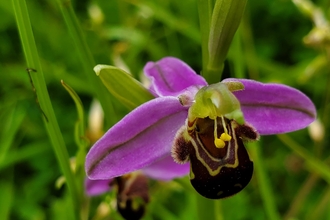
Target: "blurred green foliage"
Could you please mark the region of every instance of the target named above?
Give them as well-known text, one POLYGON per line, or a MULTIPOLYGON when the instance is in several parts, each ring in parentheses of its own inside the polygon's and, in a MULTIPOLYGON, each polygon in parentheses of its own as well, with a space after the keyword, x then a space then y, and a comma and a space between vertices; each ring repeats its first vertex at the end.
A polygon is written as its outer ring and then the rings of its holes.
MULTIPOLYGON (((237 195, 224 200, 212 202, 210 209, 205 208, 204 212, 216 212, 217 219, 330 219, 330 182, 326 175, 330 170, 329 166, 330 146, 330 47, 327 41, 308 43, 305 37, 317 26, 312 17, 289 0, 268 0, 264 1, 250 0, 240 27, 231 46, 223 77, 239 77, 252 78, 264 82, 280 82, 300 89, 312 99, 318 109, 318 118, 320 123, 310 128, 311 132, 306 129, 291 133, 283 137, 270 136, 262 137, 258 145, 248 145, 247 147, 256 163, 262 163, 264 178, 256 174, 247 188, 237 195), (267 185, 270 197, 265 196, 261 188, 262 183, 267 185), (320 163, 319 168, 310 164, 314 160, 320 163), (293 147, 292 142, 300 147, 293 147), (266 207, 272 203, 273 207, 266 207)), ((0 80, 0 120, 2 124, 0 131, 0 219, 74 219, 73 209, 66 186, 56 187, 56 183, 62 174, 46 132, 39 107, 29 78, 11 1, 0 1, 0 80)), ((89 49, 96 64, 109 64, 125 69, 140 81, 142 69, 147 61, 155 61, 166 56, 175 56, 186 62, 198 72, 202 70, 201 44, 196 0, 177 1, 173 0, 132 0, 122 1, 86 0, 71 2, 80 24, 89 49)), ((70 156, 74 157, 78 150, 75 140, 75 124, 78 118, 75 103, 59 81, 63 80, 74 89, 82 101, 86 118, 96 89, 86 77, 86 73, 95 75, 92 68, 86 72, 75 44, 76 39, 71 37, 57 1, 29 0, 27 4, 35 38, 47 86, 58 122, 70 156)), ((151 201, 144 219, 197 219, 198 207, 209 204, 193 191, 186 177, 170 182, 151 182, 151 201)), ((83 207, 87 213, 86 219, 121 219, 114 207, 115 192, 89 199, 90 204, 83 207), (105 217, 99 216, 101 208, 110 213, 105 217)), ((104 131, 129 111, 107 92, 115 111, 110 115, 105 111, 105 117, 110 118, 105 125, 104 131)), ((325 21, 328 20, 330 3, 325 0, 317 0, 313 2, 323 14, 325 21)))

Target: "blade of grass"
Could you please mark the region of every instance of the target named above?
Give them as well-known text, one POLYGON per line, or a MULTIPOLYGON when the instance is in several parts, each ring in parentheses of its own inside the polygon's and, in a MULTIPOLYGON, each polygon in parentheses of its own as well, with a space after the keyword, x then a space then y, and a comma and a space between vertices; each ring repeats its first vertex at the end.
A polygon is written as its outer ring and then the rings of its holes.
POLYGON ((68 28, 70 34, 76 47, 78 56, 79 57, 85 73, 87 80, 92 86, 93 91, 97 98, 100 102, 103 108, 104 112, 108 112, 105 116, 106 124, 108 126, 113 125, 116 121, 115 122, 116 117, 113 117, 115 113, 112 105, 112 101, 111 96, 101 82, 97 77, 93 71, 93 69, 96 64, 89 48, 85 39, 84 34, 78 21, 72 6, 71 1, 63 0, 56 0, 59 6, 68 28))
POLYGON ((5 159, 1 164, 0 162, 0 172, 9 167, 14 165, 18 163, 21 163, 30 159, 33 157, 41 156, 38 154, 42 154, 45 153, 51 149, 47 147, 44 147, 49 143, 48 139, 47 141, 34 142, 34 143, 22 146, 21 146, 19 150, 15 149, 12 151, 8 152, 5 159))
POLYGON ((14 196, 14 186, 13 182, 12 173, 11 173, 9 178, 8 175, 5 181, 0 182, 0 186, 2 193, 0 199, 0 207, 1 219, 5 220, 10 219, 10 212, 12 204, 11 204, 13 200, 14 196))
POLYGON ((328 186, 324 191, 322 194, 322 196, 317 204, 315 204, 315 208, 308 214, 306 219, 324 219, 325 214, 326 214, 325 212, 328 208, 329 207, 330 195, 330 187, 328 186))
POLYGON ((208 42, 209 38, 210 26, 213 8, 214 6, 214 0, 206 0, 208 1, 203 0, 199 0, 197 1, 198 7, 199 21, 200 25, 201 39, 202 59, 202 74, 207 81, 211 80, 211 78, 209 78, 213 75, 208 74, 207 69, 207 65, 209 61, 209 55, 208 42))
POLYGON ((285 214, 283 219, 286 220, 294 219, 302 208, 303 205, 307 198, 307 197, 311 192, 313 188, 320 178, 318 174, 312 173, 314 174, 310 174, 299 190, 293 201, 292 201, 290 206, 286 214, 285 214))
POLYGON ((15 136, 25 116, 25 114, 24 110, 16 106, 6 112, 5 110, 3 115, 1 115, 1 120, 3 128, 3 129, 0 133, 0 166, 5 162, 4 158, 5 159, 10 146, 12 146, 14 139, 15 141, 15 136))
POLYGON ((207 219, 221 220, 221 213, 218 213, 217 205, 220 205, 214 201, 216 200, 211 200, 203 197, 196 193, 197 207, 197 209, 198 219, 202 220, 207 219))
POLYGON ((234 36, 231 47, 230 48, 228 54, 228 58, 231 64, 233 71, 233 76, 236 78, 246 78, 245 75, 245 67, 246 65, 244 61, 242 44, 241 39, 242 34, 242 30, 239 28, 234 36))
POLYGON ((77 185, 77 189, 81 197, 81 201, 80 216, 81 220, 88 219, 89 207, 89 199, 83 195, 85 194, 84 184, 83 184, 86 177, 84 167, 87 150, 88 145, 89 141, 85 135, 86 131, 85 125, 84 112, 82 102, 77 93, 68 85, 62 80, 61 81, 62 85, 70 95, 74 101, 76 106, 78 117, 75 127, 75 140, 78 147, 78 151, 76 154, 76 159, 75 174, 77 185))
POLYGON ((154 3, 154 1, 146 1, 145 4, 148 7, 154 12, 154 15, 156 19, 162 22, 166 25, 172 29, 177 31, 188 38, 196 42, 200 42, 200 36, 197 28, 196 28, 187 22, 182 19, 175 16, 171 13, 170 13, 162 7, 159 7, 159 4, 154 3))
POLYGON ((29 68, 33 68, 36 72, 32 71, 31 74, 32 81, 35 89, 40 106, 44 114, 43 120, 48 134, 61 169, 66 179, 66 181, 71 197, 74 208, 73 213, 76 217, 78 219, 79 196, 76 187, 73 174, 70 168, 69 161, 69 157, 62 134, 59 127, 50 99, 45 82, 37 49, 32 30, 27 6, 25 0, 12 0, 13 5, 21 41, 24 51, 26 61, 29 68))
POLYGON ((285 134, 277 135, 277 136, 281 141, 283 143, 298 155, 304 159, 308 166, 308 167, 311 171, 311 172, 319 174, 323 179, 330 183, 330 170, 326 164, 322 161, 316 158, 307 150, 296 142, 289 136, 285 134))
POLYGON ((259 141, 254 143, 249 143, 250 149, 249 147, 253 160, 254 160, 255 172, 256 177, 258 182, 261 195, 265 208, 266 214, 268 218, 266 219, 275 220, 280 220, 281 218, 277 210, 277 208, 275 202, 275 197, 270 183, 268 178, 260 151, 260 145, 259 141))
POLYGON ((243 16, 243 17, 240 28, 240 35, 243 46, 244 47, 243 58, 245 61, 246 68, 248 69, 249 78, 254 79, 258 79, 259 77, 258 62, 258 58, 255 49, 254 39, 253 37, 250 16, 249 4, 248 3, 243 16))

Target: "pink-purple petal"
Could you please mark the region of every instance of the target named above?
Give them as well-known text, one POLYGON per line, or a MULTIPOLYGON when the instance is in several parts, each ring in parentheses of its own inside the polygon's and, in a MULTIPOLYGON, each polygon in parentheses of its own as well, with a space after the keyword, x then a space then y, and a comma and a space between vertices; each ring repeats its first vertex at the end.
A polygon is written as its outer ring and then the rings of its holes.
POLYGON ((183 125, 187 115, 187 109, 180 104, 178 98, 172 97, 161 97, 152 100, 140 106, 127 115, 119 122, 106 132, 106 133, 100 140, 96 142, 87 155, 85 167, 88 177, 92 179, 108 179, 128 173, 145 167, 169 154, 173 140, 178 129, 183 125))
POLYGON ((165 180, 165 181, 184 176, 188 174, 190 170, 190 166, 189 163, 183 164, 181 164, 175 163, 173 159, 169 153, 168 156, 167 156, 160 160, 143 169, 144 174, 154 179, 165 180))
POLYGON ((113 180, 114 179, 100 180, 93 180, 86 178, 85 183, 85 188, 87 195, 92 196, 96 196, 106 192, 110 190, 111 188, 111 184, 113 180))
POLYGON ((241 79, 227 79, 223 81, 241 81, 244 85, 244 90, 234 92, 235 95, 241 103, 241 107, 246 121, 255 127, 261 135, 266 135, 290 132, 304 128, 314 121, 316 116, 316 110, 314 105, 310 99, 304 94, 298 90, 285 85, 272 83, 261 83, 253 80, 241 79))
POLYGON ((151 84, 150 91, 156 96, 175 96, 183 90, 191 86, 203 86, 208 85, 204 78, 199 75, 197 75, 193 69, 185 63, 179 59, 172 57, 166 57, 156 62, 148 62, 144 68, 145 75, 151 79, 151 84))

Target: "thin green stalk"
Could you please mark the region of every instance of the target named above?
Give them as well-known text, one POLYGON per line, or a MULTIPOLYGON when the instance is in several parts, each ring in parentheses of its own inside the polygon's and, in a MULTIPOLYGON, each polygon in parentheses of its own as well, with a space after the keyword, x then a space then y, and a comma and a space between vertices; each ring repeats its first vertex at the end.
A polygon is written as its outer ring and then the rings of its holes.
POLYGON ((112 104, 111 96, 98 78, 93 71, 93 69, 96 64, 89 48, 85 39, 84 34, 78 21, 72 6, 71 1, 63 0, 57 0, 59 6, 66 23, 71 36, 73 40, 75 45, 88 82, 92 85, 92 91, 96 97, 100 102, 103 108, 104 112, 108 112, 105 117, 107 127, 115 123, 114 110, 112 104))
POLYGON ((215 201, 203 197, 196 193, 197 205, 197 207, 198 219, 202 220, 207 219, 211 219, 215 220, 217 219, 216 214, 216 208, 215 201))
POLYGON ((7 220, 5 219, 10 219, 11 214, 11 210, 14 205, 13 206, 15 196, 14 191, 14 180, 13 176, 14 172, 14 168, 12 166, 6 173, 6 177, 5 181, 4 178, 0 183, 0 187, 2 191, 0 201, 0 207, 1 219, 7 220))
POLYGON ((215 220, 224 220, 224 216, 223 215, 221 203, 222 200, 215 200, 214 202, 215 214, 215 218, 216 216, 215 220))
POLYGON ((242 30, 239 29, 233 39, 231 48, 230 49, 228 56, 230 58, 230 62, 232 65, 234 71, 232 76, 236 78, 246 78, 245 75, 245 69, 246 65, 244 61, 244 58, 242 45, 241 38, 242 34, 242 30))
POLYGON ((82 103, 77 93, 68 85, 62 80, 61 81, 62 85, 70 95, 71 97, 74 101, 76 106, 78 117, 75 126, 75 137, 76 145, 78 146, 78 150, 76 154, 75 161, 76 166, 75 167, 75 175, 77 183, 77 187, 79 194, 83 195, 84 193, 84 184, 83 184, 85 176, 84 163, 85 165, 85 159, 89 142, 87 138, 85 135, 86 130, 85 125, 84 112, 82 103))
POLYGON ((318 174, 325 180, 329 183, 330 183, 330 170, 327 165, 327 164, 320 160, 314 157, 310 152, 300 145, 287 135, 286 134, 277 135, 277 137, 288 147, 294 152, 298 155, 304 159, 311 171, 318 174))
POLYGON ((72 200, 74 208, 73 212, 78 220, 79 197, 75 183, 73 174, 70 168, 69 161, 69 156, 59 127, 54 112, 49 96, 45 82, 43 73, 40 62, 36 45, 31 26, 27 6, 25 0, 12 0, 19 32, 28 68, 31 68, 30 72, 32 80, 43 115, 43 120, 59 164, 66 179, 66 181, 72 200))
POLYGON ((319 201, 319 202, 315 204, 315 207, 311 210, 309 214, 308 214, 306 219, 324 219, 324 215, 326 215, 325 211, 328 210, 330 198, 330 188, 329 185, 323 193, 322 192, 322 197, 319 201))
POLYGON ((248 7, 247 7, 245 11, 245 13, 242 20, 240 31, 240 35, 244 49, 244 55, 243 59, 245 60, 245 64, 248 71, 249 78, 254 79, 258 79, 259 77, 259 72, 257 62, 258 64, 258 59, 255 48, 250 19, 250 11, 248 7))
POLYGON ((202 62, 202 74, 207 81, 211 81, 212 74, 209 74, 207 70, 207 65, 209 61, 209 53, 208 44, 210 28, 211 20, 214 4, 214 0, 198 0, 198 7, 199 19, 201 36, 202 62))
MULTIPOLYGON (((260 186, 260 191, 265 208, 268 219, 276 220, 281 218, 278 211, 275 203, 276 199, 272 190, 272 187, 267 176, 266 170, 264 165, 262 156, 260 150, 260 142, 257 142, 248 144, 251 146, 250 151, 252 155, 254 162, 255 170, 255 174, 257 178, 258 183, 260 186)), ((242 38, 247 50, 250 55, 254 55, 254 49, 253 40, 248 19, 250 17, 245 16, 241 30, 242 38), (246 41, 246 36, 248 36, 248 41, 246 41)), ((258 75, 258 68, 255 62, 244 62, 247 66, 249 75, 256 79, 258 75)))
POLYGON ((277 208, 275 202, 275 197, 265 169, 262 156, 260 152, 260 146, 259 142, 255 142, 250 144, 250 152, 252 153, 252 157, 254 161, 255 170, 255 174, 258 182, 261 195, 265 208, 266 213, 267 215, 267 219, 273 220, 277 220, 281 219, 281 218, 277 210, 277 208))
POLYGON ((285 214, 283 219, 286 220, 294 219, 297 215, 300 210, 302 210, 302 206, 306 200, 308 198, 307 197, 313 188, 320 178, 318 174, 313 173, 311 174, 310 174, 302 186, 299 190, 297 194, 291 203, 291 204, 286 214, 285 214))
POLYGON ((7 157, 6 159, 7 154, 15 139, 16 134, 25 116, 25 111, 17 106, 13 106, 12 109, 10 109, 6 111, 1 115, 0 119, 2 123, 3 129, 0 133, 0 168, 4 162, 6 162, 7 157))

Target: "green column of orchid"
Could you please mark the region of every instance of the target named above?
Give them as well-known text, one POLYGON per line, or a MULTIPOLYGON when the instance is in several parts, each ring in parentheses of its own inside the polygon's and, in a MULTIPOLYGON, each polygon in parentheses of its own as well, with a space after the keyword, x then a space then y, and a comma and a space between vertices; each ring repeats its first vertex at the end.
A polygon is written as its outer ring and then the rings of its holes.
POLYGON ((199 9, 202 39, 204 42, 207 38, 209 43, 202 42, 203 59, 203 75, 209 83, 215 83, 220 81, 222 72, 224 67, 224 62, 226 58, 229 48, 235 33, 240 23, 241 19, 243 15, 247 0, 217 0, 214 5, 213 10, 210 10, 210 6, 207 7, 201 1, 199 4, 199 9), (204 25, 209 26, 209 32, 207 33, 203 27, 204 25))

